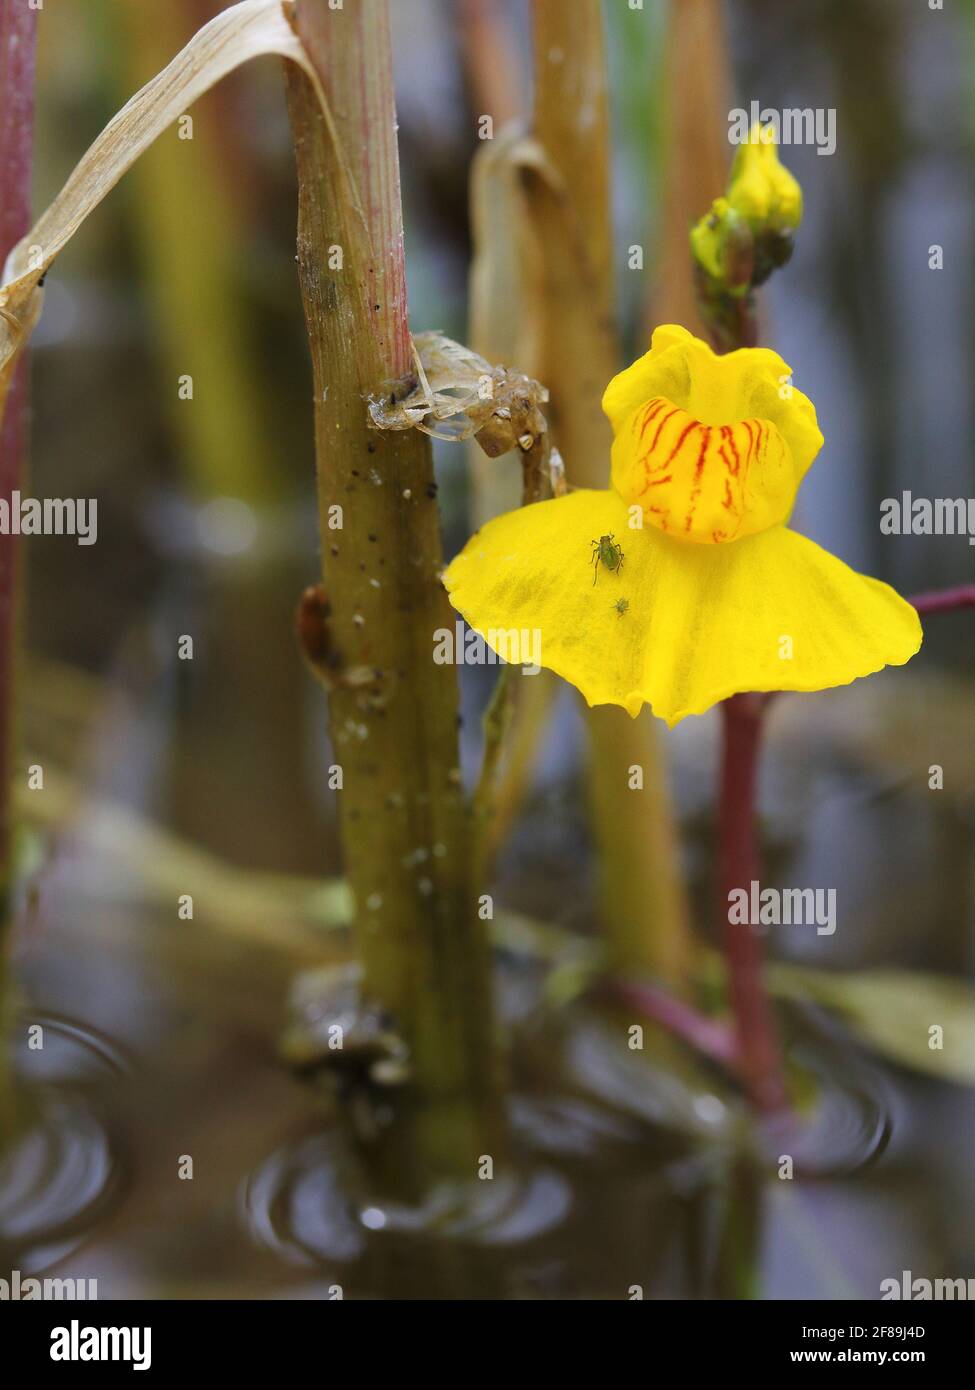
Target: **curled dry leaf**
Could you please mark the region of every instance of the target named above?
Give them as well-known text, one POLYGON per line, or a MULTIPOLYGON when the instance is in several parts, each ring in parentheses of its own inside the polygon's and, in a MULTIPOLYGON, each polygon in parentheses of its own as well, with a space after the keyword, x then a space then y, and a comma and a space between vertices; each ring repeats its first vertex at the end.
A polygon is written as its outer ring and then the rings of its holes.
MULTIPOLYGON (((77 230, 143 152, 204 93, 231 72, 254 57, 274 54, 297 64, 313 84, 336 149, 342 154, 327 104, 313 67, 289 21, 290 0, 248 0, 224 10, 197 32, 170 64, 146 85, 115 115, 84 155, 53 202, 8 256, 0 286, 0 413, 16 356, 27 340, 41 312, 43 293, 40 287, 52 263, 77 230)), ((354 184, 343 163, 351 206, 361 207, 354 184)))

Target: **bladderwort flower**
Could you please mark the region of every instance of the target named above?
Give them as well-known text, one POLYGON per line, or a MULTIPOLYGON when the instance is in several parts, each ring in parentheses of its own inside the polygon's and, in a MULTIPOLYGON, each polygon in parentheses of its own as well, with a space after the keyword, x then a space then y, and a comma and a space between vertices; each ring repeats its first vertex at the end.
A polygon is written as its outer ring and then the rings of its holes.
POLYGON ((738 692, 812 691, 846 684, 890 665, 903 665, 918 651, 923 636, 916 611, 888 585, 860 574, 787 526, 799 485, 823 443, 812 402, 792 386, 790 368, 774 351, 749 347, 721 356, 680 326, 658 327, 649 352, 610 382, 602 403, 614 429, 611 488, 578 491, 498 516, 475 534, 443 576, 452 603, 478 633, 528 629, 539 633, 541 663, 577 687, 591 706, 615 703, 635 717, 646 704, 671 726, 738 692))

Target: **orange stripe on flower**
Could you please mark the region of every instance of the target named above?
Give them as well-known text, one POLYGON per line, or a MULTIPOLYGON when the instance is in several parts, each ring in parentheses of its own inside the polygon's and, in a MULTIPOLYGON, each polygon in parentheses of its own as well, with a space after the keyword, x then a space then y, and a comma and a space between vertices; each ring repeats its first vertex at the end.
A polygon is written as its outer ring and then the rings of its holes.
POLYGON ((717 543, 733 540, 750 529, 744 522, 751 504, 753 464, 761 469, 754 477, 764 485, 770 456, 781 464, 788 447, 771 421, 755 417, 726 423, 705 423, 664 397, 653 397, 634 412, 628 438, 633 442, 622 457, 615 456, 614 477, 617 488, 628 501, 639 503, 648 519, 661 528, 700 542, 717 543), (647 494, 654 490, 654 506, 648 505, 647 494))
POLYGON ((640 434, 641 441, 648 426, 668 404, 664 398, 654 398, 648 401, 642 413, 642 424, 640 415, 634 417, 634 423, 641 423, 640 434))

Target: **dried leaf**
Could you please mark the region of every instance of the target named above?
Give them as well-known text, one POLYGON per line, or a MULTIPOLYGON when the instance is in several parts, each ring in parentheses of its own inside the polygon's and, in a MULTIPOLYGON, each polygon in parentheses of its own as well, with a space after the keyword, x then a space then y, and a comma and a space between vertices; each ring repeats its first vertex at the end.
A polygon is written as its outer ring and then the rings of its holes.
MULTIPOLYGON (((336 145, 334 127, 316 74, 287 18, 287 10, 282 0, 247 0, 224 11, 202 28, 161 73, 144 86, 111 120, 79 162, 56 198, 7 258, 0 287, 0 407, 4 398, 16 355, 27 340, 39 316, 42 303, 41 282, 60 251, 145 149, 214 84, 250 59, 264 55, 277 55, 298 64, 312 83, 336 145)), ((346 170, 352 206, 359 206, 355 190, 346 170)))

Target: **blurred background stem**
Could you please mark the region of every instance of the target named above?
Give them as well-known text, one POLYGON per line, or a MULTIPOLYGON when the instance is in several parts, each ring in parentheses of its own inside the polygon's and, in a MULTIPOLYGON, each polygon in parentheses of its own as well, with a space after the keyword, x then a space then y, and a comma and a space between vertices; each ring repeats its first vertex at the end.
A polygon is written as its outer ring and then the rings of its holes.
MULTIPOLYGON (((306 444, 293 448, 266 343, 268 323, 260 318, 252 284, 269 284, 268 298, 281 296, 265 267, 246 273, 257 247, 249 187, 255 173, 255 153, 233 99, 233 77, 205 97, 140 158, 123 187, 148 301, 151 350, 167 424, 167 451, 181 464, 181 479, 197 511, 186 513, 182 530, 190 533, 231 498, 230 514, 253 526, 253 539, 235 554, 219 557, 205 543, 183 545, 176 604, 184 612, 189 596, 197 606, 201 650, 177 711, 178 733, 170 748, 166 793, 171 815, 190 833, 226 836, 220 850, 241 862, 312 867, 316 861, 316 801, 311 779, 303 774, 308 727, 296 714, 306 693, 305 674, 294 661, 289 625, 296 587, 306 581, 306 535, 298 523, 306 444), (204 765, 208 782, 233 806, 256 800, 275 812, 255 822, 242 814, 214 827, 200 794, 199 769, 204 765), (297 834, 284 809, 285 796, 296 806, 300 829, 297 834), (235 692, 233 718, 225 715, 228 688, 235 692), (254 663, 249 648, 253 643, 268 659, 254 663), (177 388, 191 377, 191 399, 177 388)), ((207 0, 172 0, 164 7, 111 4, 101 23, 121 27, 123 42, 105 47, 115 58, 113 75, 120 102, 162 68, 194 29, 213 13, 207 0)))
POLYGON ((688 231, 727 183, 731 154, 727 125, 732 88, 723 0, 669 0, 663 69, 664 95, 663 178, 659 259, 649 296, 647 338, 657 324, 676 323, 704 337, 705 326, 699 312, 688 250, 688 231))
MULTIPOLYGON (((15 868, 15 846, 11 796, 16 730, 16 705, 21 597, 21 561, 19 539, 11 534, 0 537, 0 1140, 12 1130, 15 1118, 15 1096, 9 1052, 12 987, 9 978, 10 926, 15 868)), ((37 13, 18 0, 0 0, 0 264, 30 228, 31 181, 37 13)), ((7 499, 25 483, 28 444, 28 359, 25 351, 16 364, 0 422, 0 497, 7 499)))
MULTIPOLYGON (((231 195, 215 123, 220 92, 208 95, 188 117, 193 124, 171 129, 143 156, 132 171, 129 204, 136 218, 155 326, 155 346, 165 382, 164 394, 174 435, 181 443, 191 489, 201 499, 229 494, 255 506, 280 498, 288 480, 287 470, 268 466, 272 455, 266 416, 266 391, 249 335, 237 273, 245 222, 231 195), (182 399, 177 388, 185 376, 193 377, 193 399, 182 399)), ((201 19, 192 0, 172 0, 165 6, 125 5, 112 7, 111 20, 124 26, 124 42, 119 45, 119 93, 125 97, 162 69, 201 19)))
MULTIPOLYGON (((540 300, 539 357, 534 373, 551 393, 549 416, 553 439, 563 455, 571 485, 603 489, 607 482, 612 431, 601 409, 602 392, 619 367, 611 215, 609 108, 602 18, 599 0, 532 0, 535 94, 533 133, 542 148, 551 178, 528 173, 532 209, 543 254, 539 260, 544 287, 540 300)), ((623 710, 606 707, 589 710, 591 818, 599 858, 602 913, 613 968, 620 973, 650 975, 680 994, 686 990, 692 949, 687 902, 663 756, 657 732, 648 715, 633 721, 623 710), (642 769, 643 790, 630 790, 631 768, 642 769)))
POLYGON ((333 749, 345 781, 338 797, 345 869, 355 896, 355 931, 367 999, 387 1009, 409 1046, 412 1074, 379 1145, 379 1166, 392 1186, 419 1188, 421 1175, 475 1178, 479 1154, 498 1152, 497 1103, 486 932, 470 877, 470 822, 464 808, 458 763, 456 670, 433 662, 434 631, 453 628, 453 615, 439 579, 443 559, 429 439, 418 432, 376 432, 370 425, 366 399, 411 370, 391 55, 386 0, 348 0, 340 12, 323 0, 300 0, 294 20, 334 112, 334 137, 304 76, 288 71, 288 93, 299 175, 298 265, 313 365, 319 505, 333 688, 329 703, 333 749))

